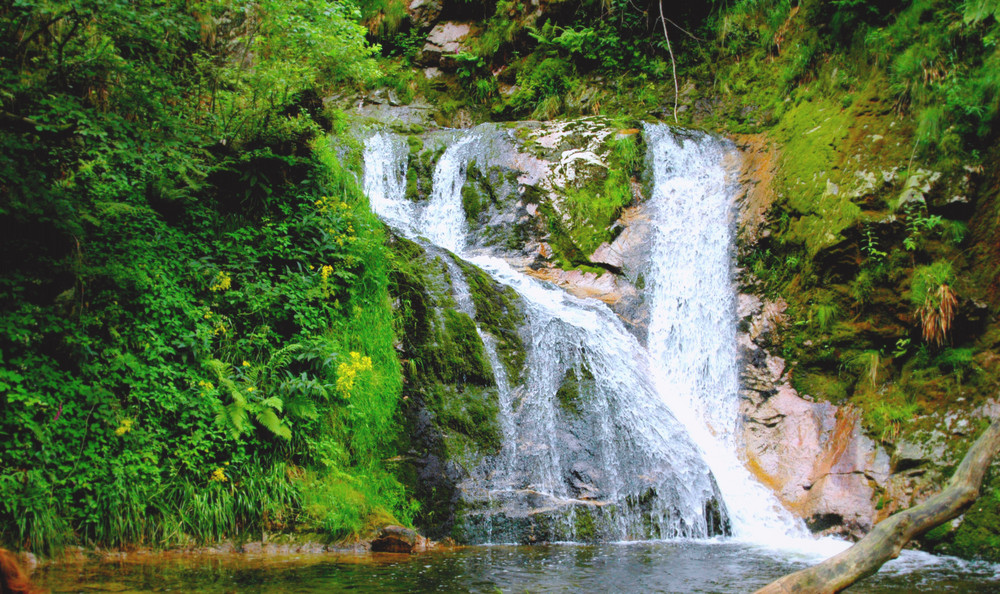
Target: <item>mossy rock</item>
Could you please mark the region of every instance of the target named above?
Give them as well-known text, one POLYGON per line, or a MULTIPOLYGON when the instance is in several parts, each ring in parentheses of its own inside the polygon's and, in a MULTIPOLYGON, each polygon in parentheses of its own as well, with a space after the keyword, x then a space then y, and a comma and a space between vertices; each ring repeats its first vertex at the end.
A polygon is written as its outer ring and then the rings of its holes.
POLYGON ((482 455, 498 453, 501 447, 502 434, 498 420, 499 407, 496 389, 462 384, 452 385, 436 384, 428 387, 428 399, 435 414, 438 425, 446 434, 446 442, 450 445, 448 454, 450 459, 467 468, 473 467, 482 455), (465 444, 462 436, 467 437, 471 444, 465 444))
POLYGON ((556 398, 562 410, 573 415, 579 415, 583 412, 584 401, 588 391, 595 379, 592 373, 584 364, 577 368, 572 368, 567 370, 556 393, 556 398))
POLYGON ((480 269, 462 260, 456 260, 465 275, 476 312, 476 321, 482 329, 490 334, 496 341, 497 350, 511 383, 516 383, 523 373, 526 356, 526 350, 520 331, 524 317, 524 313, 516 291, 511 287, 498 283, 480 269))
POLYGON ((792 384, 796 391, 802 394, 806 394, 815 398, 829 401, 835 403, 842 403, 847 401, 853 390, 853 381, 846 380, 840 377, 838 373, 826 373, 797 369, 792 375, 792 384))

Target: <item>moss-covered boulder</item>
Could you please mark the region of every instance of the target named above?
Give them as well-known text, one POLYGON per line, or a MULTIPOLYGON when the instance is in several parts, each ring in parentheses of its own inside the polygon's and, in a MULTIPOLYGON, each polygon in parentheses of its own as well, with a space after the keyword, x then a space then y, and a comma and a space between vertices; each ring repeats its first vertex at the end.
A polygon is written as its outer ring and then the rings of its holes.
POLYGON ((484 349, 480 331, 494 337, 508 377, 519 377, 524 363, 524 346, 519 333, 521 309, 511 289, 502 287, 476 267, 463 263, 459 271, 473 290, 474 316, 460 310, 454 295, 456 267, 450 253, 422 246, 394 235, 390 243, 395 259, 392 293, 398 317, 400 343, 396 346, 404 365, 403 418, 405 429, 401 435, 399 473, 422 505, 416 523, 434 538, 450 534, 462 496, 459 486, 486 458, 499 452, 502 438, 496 377, 484 349))

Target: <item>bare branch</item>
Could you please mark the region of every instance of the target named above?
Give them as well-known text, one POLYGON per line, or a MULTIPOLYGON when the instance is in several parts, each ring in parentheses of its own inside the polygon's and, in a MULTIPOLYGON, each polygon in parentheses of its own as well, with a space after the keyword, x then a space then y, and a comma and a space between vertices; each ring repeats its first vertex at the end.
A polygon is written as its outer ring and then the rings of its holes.
POLYGON ((994 456, 1000 448, 1000 419, 996 419, 972 446, 944 489, 923 503, 896 514, 877 524, 871 532, 847 550, 815 566, 787 575, 757 591, 756 594, 782 594, 797 593, 830 594, 842 591, 861 579, 877 572, 884 563, 898 556, 902 548, 913 538, 959 515, 977 499, 983 478, 994 456))
POLYGON ((679 89, 676 71, 676 65, 669 38, 666 22, 667 22, 663 12, 663 7, 662 0, 659 0, 658 4, 659 6, 660 20, 671 60, 673 79, 675 91, 673 115, 676 124, 678 121, 677 115, 679 96, 679 89))

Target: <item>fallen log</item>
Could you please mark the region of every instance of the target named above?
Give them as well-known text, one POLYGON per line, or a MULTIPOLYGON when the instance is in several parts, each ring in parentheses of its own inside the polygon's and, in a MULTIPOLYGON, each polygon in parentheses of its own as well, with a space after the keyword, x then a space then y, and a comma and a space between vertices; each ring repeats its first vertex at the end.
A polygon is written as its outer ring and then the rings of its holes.
POLYGON ((819 564, 785 576, 758 590, 755 594, 826 593, 839 592, 863 578, 876 573, 883 564, 899 555, 902 548, 912 539, 941 524, 958 516, 976 500, 985 474, 994 456, 1000 448, 1000 419, 996 419, 974 443, 944 489, 920 504, 893 515, 877 524, 870 533, 846 550, 819 564))

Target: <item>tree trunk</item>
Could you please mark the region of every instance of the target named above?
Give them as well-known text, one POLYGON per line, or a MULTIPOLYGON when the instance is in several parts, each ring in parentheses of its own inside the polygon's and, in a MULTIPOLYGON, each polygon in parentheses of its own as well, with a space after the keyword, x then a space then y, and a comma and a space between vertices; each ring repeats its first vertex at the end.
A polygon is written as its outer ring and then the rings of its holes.
POLYGON ((871 532, 847 550, 817 565, 785 576, 759 590, 756 594, 821 593, 839 592, 861 579, 875 573, 886 562, 898 556, 902 548, 913 538, 959 515, 977 499, 983 478, 994 456, 1000 448, 1000 419, 996 419, 971 447, 944 490, 918 505, 896 514, 877 524, 871 532))

